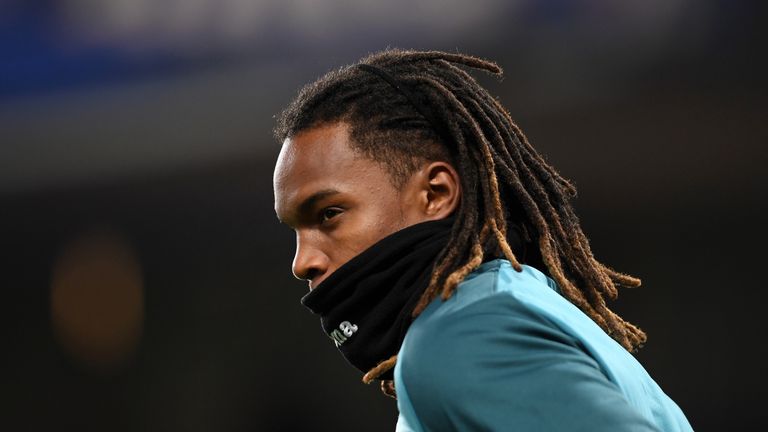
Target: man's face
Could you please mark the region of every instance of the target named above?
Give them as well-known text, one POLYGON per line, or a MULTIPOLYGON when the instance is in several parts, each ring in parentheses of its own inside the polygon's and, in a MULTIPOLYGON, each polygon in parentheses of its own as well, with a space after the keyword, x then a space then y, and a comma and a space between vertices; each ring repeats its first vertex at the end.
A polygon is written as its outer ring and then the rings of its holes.
POLYGON ((342 122, 320 126, 300 133, 284 142, 274 171, 275 208, 278 218, 296 231, 296 251, 293 263, 293 272, 296 277, 308 281, 311 290, 343 264, 381 239, 403 228, 432 218, 421 210, 419 189, 412 178, 401 190, 397 190, 390 181, 390 176, 382 165, 355 152, 350 145, 347 125, 342 122))

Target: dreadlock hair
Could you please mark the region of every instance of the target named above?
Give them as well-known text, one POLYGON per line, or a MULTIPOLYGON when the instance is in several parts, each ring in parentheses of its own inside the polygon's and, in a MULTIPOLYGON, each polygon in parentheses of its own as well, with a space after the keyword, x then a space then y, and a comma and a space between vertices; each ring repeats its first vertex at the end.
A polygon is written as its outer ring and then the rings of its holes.
MULTIPOLYGON (((493 62, 457 53, 389 49, 369 56, 357 63, 332 71, 299 91, 298 95, 278 118, 275 135, 280 142, 301 132, 323 125, 342 123, 347 125, 353 150, 381 164, 389 172, 394 187, 401 188, 423 161, 441 160, 450 162, 459 172, 462 195, 448 243, 437 257, 430 282, 412 313, 415 319, 437 295, 448 300, 462 280, 489 256, 504 256, 518 272, 523 268, 507 242, 508 221, 514 221, 521 229, 526 240, 538 245, 537 256, 544 268, 559 286, 563 295, 578 307, 627 350, 635 351, 647 340, 644 332, 621 318, 606 306, 605 298, 616 299, 618 287, 638 287, 641 280, 616 271, 595 259, 570 202, 576 195, 576 187, 561 175, 536 151, 505 109, 460 66, 478 69, 500 76, 502 69, 493 62)), ((369 383, 394 366, 396 359, 394 355, 364 375, 363 381, 369 383)), ((393 396, 392 382, 382 381, 382 391, 393 396)))

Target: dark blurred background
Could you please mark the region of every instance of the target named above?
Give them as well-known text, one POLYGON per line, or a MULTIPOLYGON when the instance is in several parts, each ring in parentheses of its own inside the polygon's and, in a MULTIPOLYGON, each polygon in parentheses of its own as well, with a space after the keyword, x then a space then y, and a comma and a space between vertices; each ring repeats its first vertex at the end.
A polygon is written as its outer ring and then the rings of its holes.
POLYGON ((503 81, 480 74, 479 80, 498 96, 541 152, 580 188, 576 206, 598 258, 645 281, 642 289, 624 292, 614 307, 627 319, 643 327, 651 337, 638 357, 668 394, 679 403, 697 431, 765 430, 765 339, 767 196, 765 21, 763 2, 716 0, 573 1, 497 0, 358 1, 140 0, 0 1, 0 335, 0 430, 182 431, 392 431, 396 420, 396 403, 360 381, 360 374, 346 364, 299 301, 307 286, 289 274, 295 238, 274 216, 271 176, 279 145, 271 136, 274 117, 302 85, 329 70, 388 46, 459 51, 494 59, 506 70, 503 81))

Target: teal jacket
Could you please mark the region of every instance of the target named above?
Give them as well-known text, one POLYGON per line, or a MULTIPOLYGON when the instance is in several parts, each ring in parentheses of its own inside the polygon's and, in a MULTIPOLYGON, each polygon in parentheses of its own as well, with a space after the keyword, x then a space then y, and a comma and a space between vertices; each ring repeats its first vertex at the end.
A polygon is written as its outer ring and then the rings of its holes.
POLYGON ((455 294, 448 301, 437 299, 411 324, 400 350, 394 376, 400 414, 396 431, 612 431, 691 431, 691 427, 679 407, 661 390, 635 358, 610 337, 588 317, 558 293, 555 282, 533 267, 523 265, 523 272, 517 273, 506 260, 495 260, 483 264, 460 284, 455 294))

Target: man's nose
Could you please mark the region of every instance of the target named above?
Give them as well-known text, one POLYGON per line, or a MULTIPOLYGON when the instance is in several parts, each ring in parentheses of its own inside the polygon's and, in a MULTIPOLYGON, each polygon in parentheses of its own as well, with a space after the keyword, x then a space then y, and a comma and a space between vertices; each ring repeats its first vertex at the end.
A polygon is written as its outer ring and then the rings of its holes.
POLYGON ((307 240, 297 236, 296 253, 293 262, 292 269, 293 273, 296 278, 311 282, 327 272, 329 264, 329 259, 326 254, 321 251, 318 247, 307 240))

